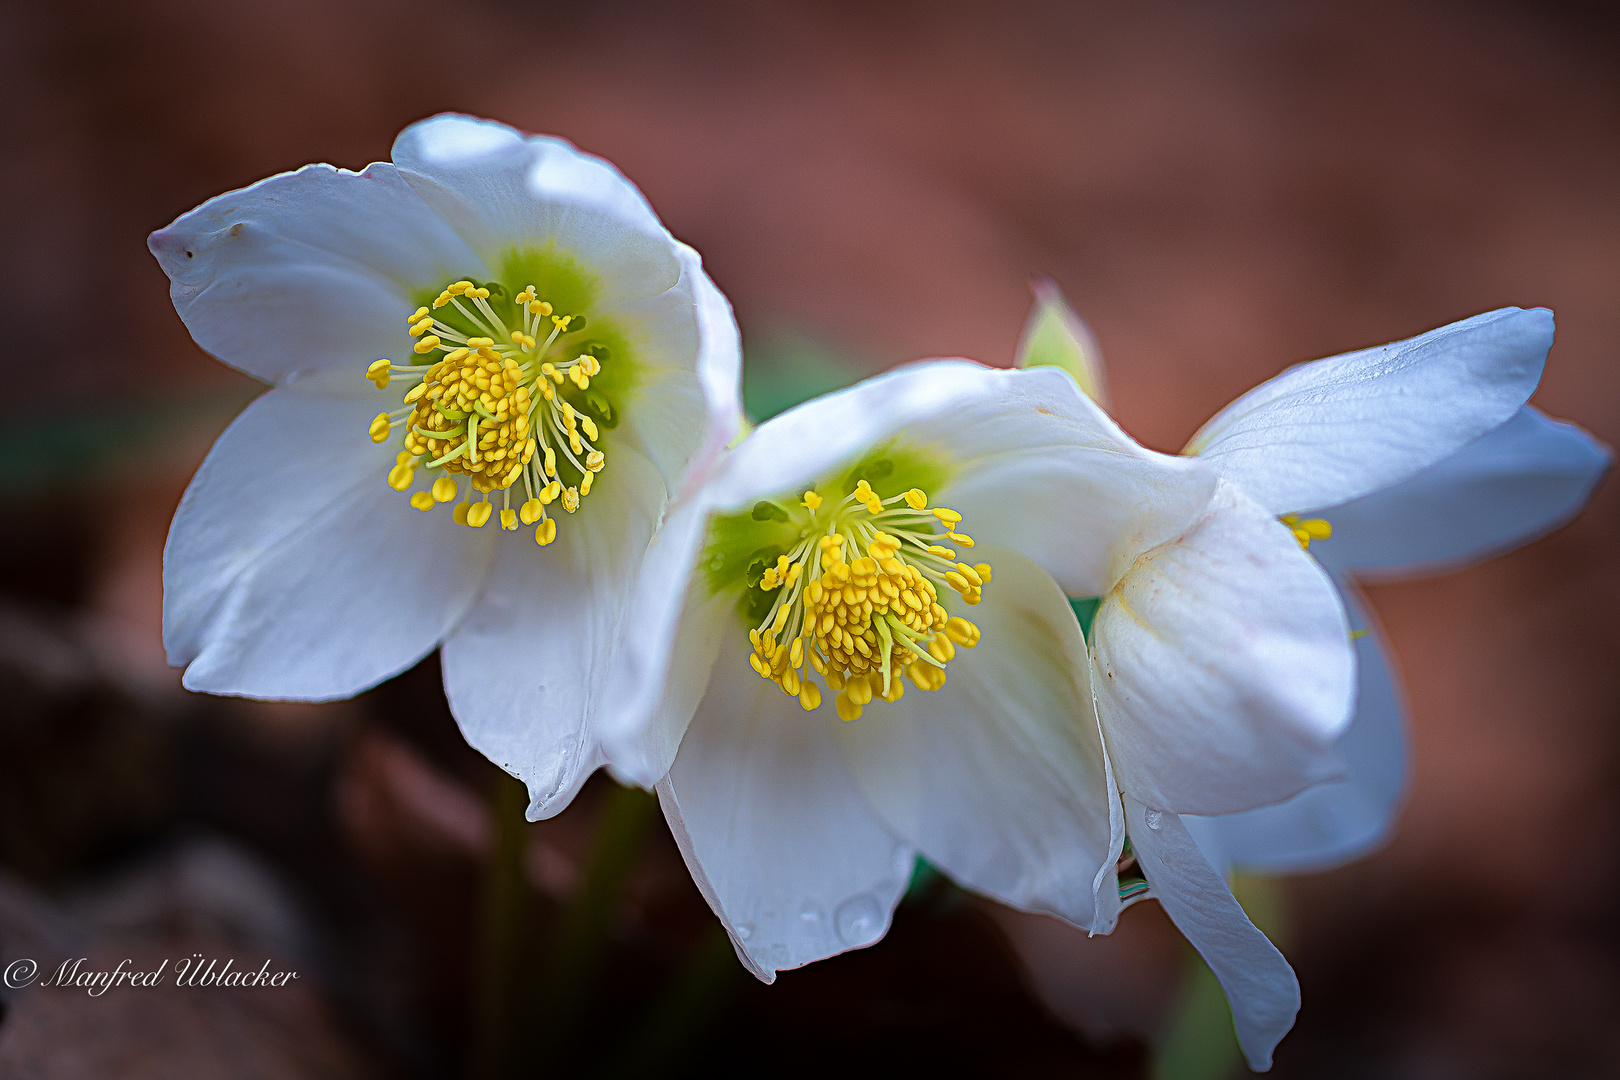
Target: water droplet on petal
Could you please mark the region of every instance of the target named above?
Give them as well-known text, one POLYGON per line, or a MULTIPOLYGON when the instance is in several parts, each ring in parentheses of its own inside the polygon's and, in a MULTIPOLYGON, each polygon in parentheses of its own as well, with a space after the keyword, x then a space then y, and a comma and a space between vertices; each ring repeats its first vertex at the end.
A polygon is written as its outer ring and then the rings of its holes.
POLYGON ((847 900, 837 908, 834 918, 837 935, 846 945, 857 947, 871 944, 883 935, 884 911, 877 899, 868 893, 847 900))
POLYGON ((1146 809, 1144 816, 1147 825, 1150 830, 1158 831, 1161 827, 1162 815, 1160 811, 1152 809, 1146 809))
POLYGON ((753 925, 748 923, 735 924, 734 931, 737 937, 741 940, 747 940, 752 936, 754 929, 753 925))
POLYGON ((819 923, 822 917, 821 912, 814 904, 806 904, 801 909, 799 913, 799 917, 801 921, 807 924, 812 924, 819 923))

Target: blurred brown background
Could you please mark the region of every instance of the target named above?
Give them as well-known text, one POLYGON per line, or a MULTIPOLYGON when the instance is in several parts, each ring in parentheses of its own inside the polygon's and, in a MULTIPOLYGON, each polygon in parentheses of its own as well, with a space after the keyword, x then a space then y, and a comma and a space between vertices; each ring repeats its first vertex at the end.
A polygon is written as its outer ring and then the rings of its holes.
MULTIPOLYGON (((479 852, 488 847, 489 767, 460 744, 437 689, 435 661, 352 703, 306 708, 188 697, 161 659, 160 552, 169 517, 200 454, 255 388, 190 344, 143 238, 204 198, 312 160, 354 167, 385 157, 397 129, 434 111, 461 110, 564 136, 616 163, 643 188, 675 234, 696 246, 736 306, 750 356, 763 365, 826 351, 872 370, 927 354, 1010 363, 1034 271, 1054 275, 1101 340, 1119 419, 1146 444, 1173 451, 1218 406, 1290 362, 1402 337, 1502 304, 1552 306, 1560 330, 1537 405, 1620 443, 1620 9, 1609 3, 701 4, 375 1, 6 3, 0 9, 0 262, 10 315, 0 410, 0 863, 0 955, 285 956, 308 975, 295 993, 0 997, 0 1076, 446 1076, 465 1058, 479 852)), ((1413 717, 1414 789, 1392 844, 1358 865, 1285 885, 1283 940, 1304 985, 1305 1011, 1276 1058, 1281 1077, 1620 1076, 1619 683, 1613 484, 1579 522, 1528 549, 1465 572, 1370 593, 1406 676, 1413 717)), ((748 1066, 793 1075, 904 1069, 1005 1075, 1149 1076, 1151 1035, 1173 1022, 1182 955, 1152 904, 1133 910, 1116 941, 1076 946, 1076 970, 1095 971, 1090 993, 1040 1004, 993 916, 939 883, 917 890, 886 943, 762 986, 704 961, 709 917, 657 824, 607 929, 605 971, 562 1073, 638 1069, 623 1032, 674 1074, 748 1066), (659 1013, 664 986, 696 987, 688 1013, 659 1013)), ((605 791, 600 783, 530 841, 538 934, 566 911, 605 791)))

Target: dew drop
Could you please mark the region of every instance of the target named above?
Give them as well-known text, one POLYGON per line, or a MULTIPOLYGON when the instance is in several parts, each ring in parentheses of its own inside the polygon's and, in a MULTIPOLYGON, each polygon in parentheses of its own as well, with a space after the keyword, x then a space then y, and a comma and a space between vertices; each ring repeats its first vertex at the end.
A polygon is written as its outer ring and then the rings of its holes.
POLYGON ((737 937, 741 940, 747 941, 752 935, 754 930, 753 925, 748 923, 735 924, 734 930, 737 937))
POLYGON ((847 945, 854 947, 869 945, 882 935, 884 916, 883 908, 871 894, 863 894, 847 900, 838 907, 834 915, 835 927, 838 937, 847 945))
POLYGON ((807 924, 811 924, 820 923, 822 916, 820 910, 812 904, 807 904, 799 911, 799 917, 801 921, 807 924))
POLYGON ((1144 816, 1147 825, 1150 830, 1157 831, 1161 828, 1162 814, 1160 811, 1152 809, 1146 809, 1144 816))

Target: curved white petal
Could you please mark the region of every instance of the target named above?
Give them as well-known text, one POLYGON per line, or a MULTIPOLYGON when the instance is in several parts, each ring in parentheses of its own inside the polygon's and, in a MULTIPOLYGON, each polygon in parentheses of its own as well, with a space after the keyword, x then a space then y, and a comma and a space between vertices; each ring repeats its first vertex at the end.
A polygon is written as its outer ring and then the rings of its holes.
POLYGON ((957 649, 940 690, 928 693, 910 685, 898 703, 875 700, 858 720, 839 726, 842 744, 861 790, 892 828, 959 883, 1016 907, 1055 914, 1087 930, 1110 931, 1119 906, 1117 888, 1106 889, 1124 838, 1114 812, 1115 789, 1101 739, 1087 676, 1085 645, 1069 604, 1053 580, 1034 564, 1006 549, 977 550, 995 569, 980 606, 951 610, 974 621, 983 635, 975 649, 957 649))
POLYGON ((1219 980, 1232 1009, 1237 1037, 1252 1070, 1269 1070, 1275 1046, 1292 1026, 1300 1004, 1298 980, 1284 957, 1250 921, 1222 878, 1204 857, 1176 813, 1148 809, 1140 800, 1125 796, 1127 827, 1140 868, 1162 906, 1219 980))
POLYGON ((1228 813, 1280 801, 1341 771, 1331 746, 1349 720, 1353 702, 1354 658, 1343 608, 1328 577, 1284 528, 1233 486, 1222 482, 1205 515, 1182 535, 1143 554, 1100 604, 1092 627, 1093 683, 1110 756, 1126 792, 1160 808, 1181 813, 1228 813))
MULTIPOLYGON (((673 506, 648 547, 631 600, 626 624, 636 629, 624 638, 620 663, 625 676, 606 687, 599 734, 613 774, 625 783, 651 787, 670 770, 687 725, 707 689, 728 623, 738 623, 735 593, 712 595, 694 575, 710 525, 707 502, 691 498, 673 506)), ((749 646, 732 660, 752 676, 744 660, 749 646)))
POLYGON ((497 561, 481 597, 443 648, 444 683, 451 707, 469 743, 530 787, 530 820, 551 816, 564 809, 582 783, 604 759, 596 738, 596 713, 609 688, 629 677, 617 658, 630 594, 643 555, 663 508, 664 488, 655 468, 642 456, 621 450, 576 515, 559 514, 557 541, 547 547, 536 545, 532 529, 500 533, 492 523, 479 530, 499 536, 497 561))
POLYGON ((1198 461, 1155 453, 1137 445, 1059 369, 1004 370, 961 360, 933 360, 911 364, 791 409, 761 426, 733 452, 710 488, 716 506, 742 506, 764 496, 792 491, 894 439, 912 450, 932 452, 951 475, 947 485, 931 497, 960 511, 974 539, 1011 548, 1041 564, 1071 596, 1104 592, 1137 554, 1178 533, 1199 514, 1214 487, 1215 475, 1198 461))
POLYGON ((354 366, 353 392, 363 393, 365 366, 378 357, 397 358, 410 349, 405 320, 416 304, 412 294, 467 274, 483 274, 483 262, 411 189, 391 164, 374 164, 358 174, 326 165, 310 165, 213 198, 150 236, 148 245, 170 279, 173 304, 197 343, 219 359, 255 377, 276 383, 341 365, 354 366))
POLYGON ((506 125, 447 113, 413 124, 396 137, 391 157, 411 186, 472 248, 492 263, 515 246, 555 246, 601 277, 599 303, 611 307, 624 300, 651 297, 673 288, 681 273, 673 242, 640 192, 610 164, 554 137, 526 136, 506 125))
POLYGON ((1203 458, 1272 513, 1283 513, 1339 504, 1408 478, 1511 419, 1537 386, 1554 331, 1551 311, 1505 308, 1446 326, 1408 340, 1295 366, 1237 399, 1204 426, 1184 451, 1203 458))
POLYGON ((1359 574, 1374 573, 1381 577, 1437 572, 1510 549, 1556 529, 1580 511, 1611 464, 1610 452, 1579 427, 1550 419, 1527 405, 1505 424, 1467 444, 1452 455, 1403 482, 1321 512, 1333 525, 1333 537, 1321 545, 1322 556, 1359 574))
POLYGON ((623 420, 614 437, 626 438, 655 463, 671 495, 692 487, 736 434, 741 420, 741 343, 731 306, 704 271, 698 252, 677 244, 682 277, 671 289, 652 297, 620 304, 612 313, 626 332, 636 339, 637 382, 629 400, 619 403, 623 420))
MULTIPOLYGON (((658 788, 665 815, 695 881, 729 933, 742 961, 760 979, 771 983, 777 972, 876 942, 886 933, 892 911, 904 892, 915 852, 886 828, 861 797, 828 728, 840 722, 826 708, 810 715, 774 684, 735 666, 718 670, 684 738, 673 766, 658 788)), ((728 650, 740 656, 750 647, 739 625, 727 635, 728 650)))
POLYGON ((470 605, 487 571, 491 549, 487 538, 417 511, 385 482, 395 446, 372 444, 366 432, 375 405, 279 389, 259 397, 219 438, 186 492, 169 533, 164 564, 164 637, 171 664, 188 666, 183 682, 190 689, 265 698, 320 700, 350 696, 411 666, 437 646, 470 605))
POLYGON ((1375 624, 1352 584, 1340 575, 1337 580, 1356 627, 1371 630, 1357 641, 1358 690, 1355 717, 1334 746, 1345 767, 1345 778, 1313 786, 1282 803, 1219 817, 1184 817, 1184 821, 1212 862, 1263 873, 1292 873, 1324 870, 1359 857, 1382 844, 1392 827, 1408 782, 1404 703, 1375 624))

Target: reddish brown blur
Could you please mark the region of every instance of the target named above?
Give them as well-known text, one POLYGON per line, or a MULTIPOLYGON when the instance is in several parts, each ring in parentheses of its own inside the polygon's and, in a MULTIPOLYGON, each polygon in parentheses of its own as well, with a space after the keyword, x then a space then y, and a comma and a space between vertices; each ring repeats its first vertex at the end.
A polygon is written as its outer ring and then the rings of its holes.
MULTIPOLYGON (((0 721, 0 808, 32 822, 0 859, 61 903, 199 829, 243 845, 306 893, 319 931, 346 940, 325 952, 330 1006, 355 1049, 332 1049, 323 1076, 358 1054, 385 1075, 428 1075, 460 1053, 473 858, 487 827, 467 806, 485 776, 456 742, 429 669, 344 709, 270 707, 183 698, 158 646, 162 535, 191 467, 253 386, 195 349, 175 315, 144 236, 210 195, 313 160, 355 167, 385 157, 397 129, 434 111, 462 110, 561 135, 615 162, 644 189, 675 234, 700 249, 753 345, 796 334, 849 354, 870 369, 938 353, 1009 363, 1035 271, 1052 274, 1097 332, 1121 422, 1148 445, 1174 450, 1215 408, 1290 362, 1398 338, 1502 304, 1552 306, 1560 329, 1537 405, 1620 443, 1620 17, 1601 3, 1136 4, 599 3, 147 0, 144 4, 8 4, 0 49, 6 154, 0 166, 0 260, 12 315, 0 428, 144 409, 162 419, 110 459, 0 476, 11 506, 0 588, 8 719, 0 721), (54 633, 77 682, 49 682, 31 650, 54 633), (120 773, 144 753, 172 770, 120 773), (389 820, 421 822, 415 846, 389 820)), ((1305 1011, 1277 1058, 1278 1077, 1597 1075, 1619 1074, 1620 942, 1611 916, 1620 900, 1619 565, 1608 553, 1620 503, 1608 487, 1580 522, 1528 549, 1464 573, 1370 592, 1405 675, 1413 712, 1414 788, 1390 848, 1349 869, 1293 882, 1289 951, 1304 985, 1305 1011)), ((819 1023, 854 1060, 1133 1077, 1146 1066, 1138 1049, 1088 1050, 1020 990, 994 921, 934 898, 902 908, 890 942, 762 989, 740 984, 719 1023, 684 1051, 712 1067, 741 1060, 771 1038, 816 1041, 819 1023)), ((658 839, 623 940, 659 959, 703 932, 705 913, 658 839)), ((564 816, 529 876, 564 894, 583 826, 564 816)), ((0 1027, 0 1064, 40 1043, 18 1007, 0 1027)), ((1172 963, 1163 919, 1141 917, 1143 965, 1172 963)), ((1092 1030, 1150 1022, 1151 1001, 1092 1030)), ((163 1055, 123 1028, 134 1058, 163 1055)), ((1131 977, 1133 996, 1167 980, 1131 977)))

